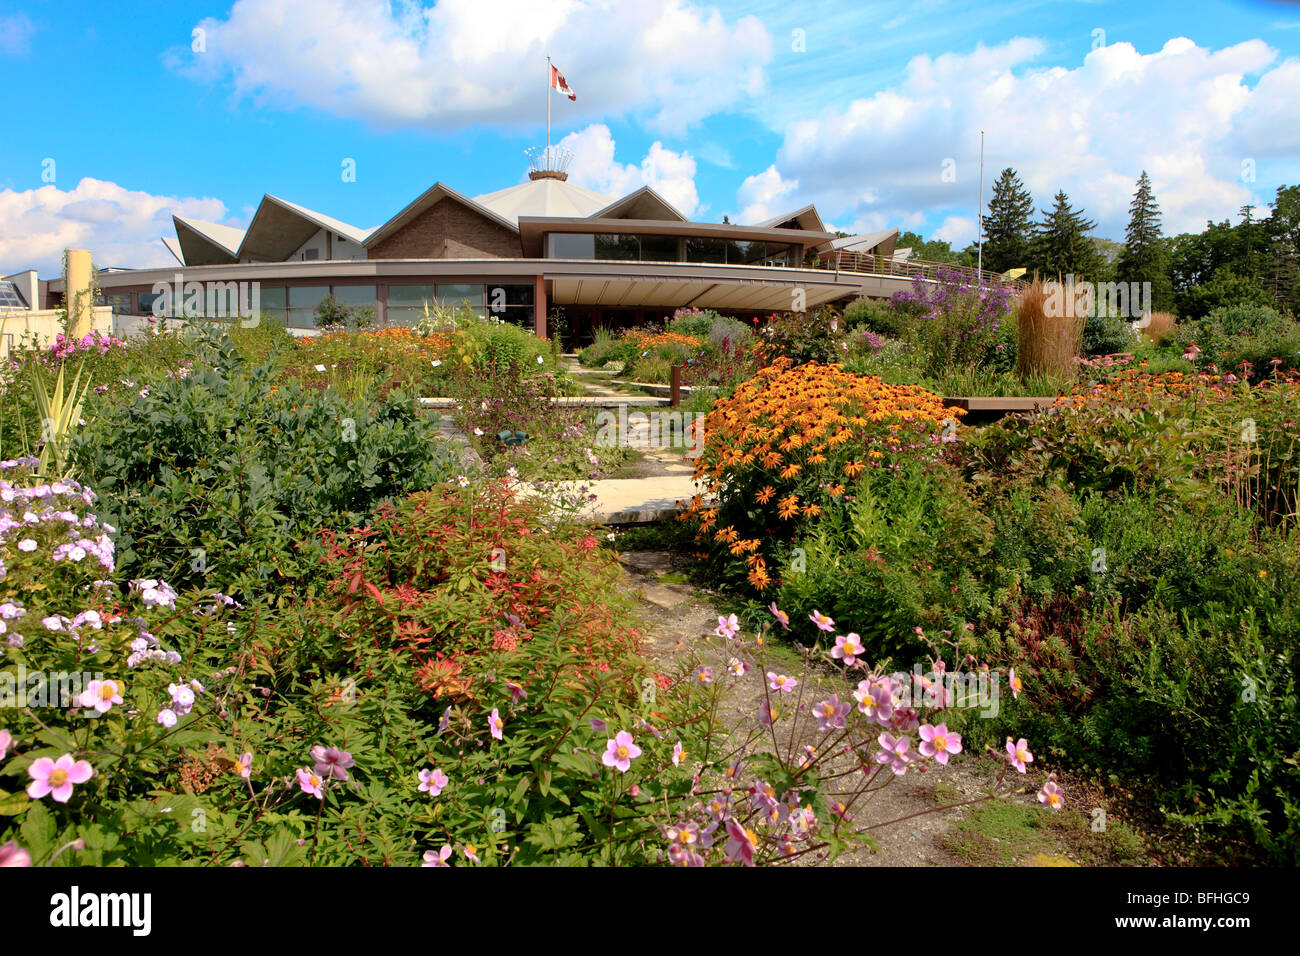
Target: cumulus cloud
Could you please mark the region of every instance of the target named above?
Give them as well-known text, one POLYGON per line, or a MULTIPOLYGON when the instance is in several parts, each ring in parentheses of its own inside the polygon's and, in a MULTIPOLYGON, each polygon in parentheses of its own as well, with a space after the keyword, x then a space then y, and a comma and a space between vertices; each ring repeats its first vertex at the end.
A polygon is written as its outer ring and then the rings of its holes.
POLYGON ((84 178, 72 190, 62 190, 53 185, 22 191, 0 189, 0 274, 8 274, 35 267, 44 278, 59 274, 65 248, 89 248, 97 265, 145 268, 171 265, 175 261, 159 240, 164 235, 173 235, 172 214, 209 221, 225 222, 226 208, 220 200, 209 198, 157 196, 143 191, 129 190, 113 182, 84 178))
POLYGON ((782 177, 774 164, 762 172, 748 177, 743 181, 737 192, 737 198, 742 207, 736 218, 739 224, 751 224, 763 221, 793 209, 785 199, 795 193, 799 185, 798 180, 788 180, 782 177))
POLYGON ((1277 52, 1258 39, 1214 51, 1185 38, 1172 38, 1158 51, 1142 55, 1127 41, 1093 49, 1078 67, 1035 68, 1032 62, 1046 50, 1043 41, 1024 37, 965 53, 914 57, 901 84, 817 117, 788 124, 774 168, 764 175, 799 183, 789 205, 816 202, 823 214, 852 220, 854 231, 904 223, 921 213, 942 218, 943 237, 960 247, 975 238, 980 130, 986 133, 984 199, 1001 168, 1014 167, 1044 209, 1059 188, 1100 223, 1098 236, 1121 237, 1136 178, 1146 168, 1163 211, 1166 232, 1199 231, 1207 219, 1231 217, 1242 204, 1272 197, 1254 195, 1254 182, 1241 175, 1253 160, 1257 172, 1267 161, 1291 162, 1300 146, 1300 125, 1294 122, 1294 91, 1300 83, 1300 62, 1277 60, 1277 52))
POLYGON ((561 139, 559 146, 572 152, 574 158, 568 169, 570 182, 615 197, 620 197, 648 185, 689 219, 699 210, 699 199, 695 184, 696 162, 689 152, 679 153, 664 147, 656 140, 639 164, 621 164, 615 158, 615 142, 608 127, 603 124, 594 124, 561 139))
POLYGON ((547 75, 544 57, 551 53, 578 96, 576 104, 557 97, 552 107, 563 122, 629 112, 647 115, 656 129, 677 130, 764 92, 772 39, 756 16, 744 16, 729 22, 717 9, 697 7, 690 0, 578 2, 574 0, 445 0, 429 7, 414 1, 395 5, 381 0, 237 0, 225 19, 206 18, 199 23, 202 50, 171 54, 173 67, 209 82, 230 78, 237 96, 311 107, 388 126, 416 125, 447 130, 477 124, 536 125, 542 121, 547 75))

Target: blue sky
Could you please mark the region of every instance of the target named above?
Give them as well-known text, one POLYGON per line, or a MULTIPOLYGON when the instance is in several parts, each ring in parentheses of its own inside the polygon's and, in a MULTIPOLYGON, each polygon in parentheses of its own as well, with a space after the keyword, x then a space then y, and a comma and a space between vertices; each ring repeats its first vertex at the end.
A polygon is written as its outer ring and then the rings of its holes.
POLYGON ((578 94, 577 104, 552 93, 553 139, 574 151, 573 181, 617 196, 648 182, 695 219, 753 221, 814 201, 829 223, 850 231, 899 226, 963 245, 975 237, 980 129, 986 129, 986 190, 1002 166, 1017 167, 1042 208, 1060 187, 1102 223, 1097 234, 1121 238, 1133 182, 1144 167, 1152 176, 1169 231, 1196 230, 1249 202, 1265 208, 1278 185, 1300 183, 1300 4, 1271 2, 1102 2, 734 3, 451 0, 437 5, 353 0, 243 0, 233 3, 134 3, 126 15, 97 4, 17 0, 0 13, 0 79, 13 107, 0 167, 0 274, 32 266, 52 275, 66 245, 90 247, 100 265, 166 265, 159 236, 169 232, 172 213, 244 227, 263 192, 277 195, 361 227, 378 226, 436 180, 472 196, 522 181, 528 147, 544 143, 548 51, 578 94), (348 159, 356 161, 355 183, 341 175, 348 159))

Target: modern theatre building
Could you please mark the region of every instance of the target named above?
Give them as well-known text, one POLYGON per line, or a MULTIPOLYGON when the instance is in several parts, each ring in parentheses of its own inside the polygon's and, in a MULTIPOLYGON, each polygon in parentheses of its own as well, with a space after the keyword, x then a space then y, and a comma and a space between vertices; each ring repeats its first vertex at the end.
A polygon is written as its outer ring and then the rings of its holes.
MULTIPOLYGON (((162 239, 177 261, 176 266, 150 269, 105 269, 95 277, 101 295, 119 317, 155 314, 162 304, 180 305, 184 287, 242 283, 256 289, 260 312, 303 332, 315 327, 315 308, 329 294, 346 306, 372 306, 379 325, 413 324, 428 304, 467 304, 547 335, 547 316, 562 307, 573 345, 589 340, 594 330, 661 321, 679 307, 708 308, 739 316, 760 316, 775 311, 810 309, 863 296, 887 296, 906 286, 915 265, 906 263, 907 250, 895 250, 897 229, 844 238, 828 231, 812 205, 752 226, 690 221, 648 186, 617 199, 571 184, 563 171, 534 168, 526 182, 471 199, 438 182, 376 229, 361 229, 277 197, 264 196, 246 230, 174 216, 175 236, 162 239), (174 303, 157 303, 159 294, 176 296, 174 303)), ((42 282, 47 307, 62 301, 63 279, 42 282)))

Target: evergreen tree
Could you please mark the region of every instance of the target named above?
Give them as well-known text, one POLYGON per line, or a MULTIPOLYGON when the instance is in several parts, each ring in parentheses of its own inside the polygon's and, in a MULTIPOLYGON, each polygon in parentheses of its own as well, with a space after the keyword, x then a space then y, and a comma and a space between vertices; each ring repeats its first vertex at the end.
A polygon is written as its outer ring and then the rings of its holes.
POLYGON ((1053 280, 1071 275, 1077 280, 1097 281, 1105 270, 1105 264, 1089 234, 1097 226, 1096 222, 1085 218, 1082 209, 1073 210, 1063 189, 1055 194, 1053 210, 1043 212, 1044 220, 1038 224, 1032 247, 1031 264, 1044 278, 1053 280))
POLYGON ((1013 268, 1028 268, 1031 264, 1031 251, 1033 199, 1013 168, 1005 168, 993 186, 992 196, 988 205, 988 215, 983 218, 984 239, 983 261, 985 270, 1001 273, 1013 268))
POLYGON ((1150 180, 1144 169, 1137 183, 1137 189, 1130 206, 1130 220, 1126 230, 1124 248, 1116 263, 1115 276, 1117 281, 1125 283, 1150 283, 1152 308, 1157 311, 1168 310, 1172 304, 1172 284, 1169 277, 1169 265, 1161 232, 1161 213, 1152 191, 1150 180))

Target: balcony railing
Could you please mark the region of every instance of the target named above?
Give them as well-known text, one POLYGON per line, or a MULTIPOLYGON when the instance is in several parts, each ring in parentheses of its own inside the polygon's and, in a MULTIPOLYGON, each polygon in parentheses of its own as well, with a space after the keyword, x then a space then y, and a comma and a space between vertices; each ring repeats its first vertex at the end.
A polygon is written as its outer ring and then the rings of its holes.
POLYGON ((817 268, 838 272, 906 278, 910 280, 918 277, 926 281, 937 281, 940 271, 959 274, 967 282, 985 287, 1010 286, 1021 290, 1024 286, 1023 282, 1003 279, 1000 274, 985 270, 981 271, 956 264, 914 259, 901 260, 888 256, 840 250, 823 255, 815 264, 817 268))

